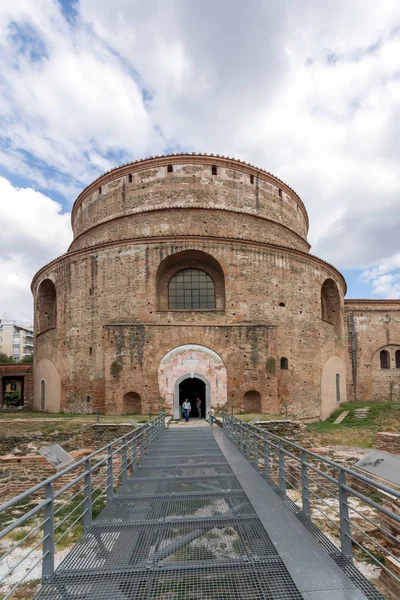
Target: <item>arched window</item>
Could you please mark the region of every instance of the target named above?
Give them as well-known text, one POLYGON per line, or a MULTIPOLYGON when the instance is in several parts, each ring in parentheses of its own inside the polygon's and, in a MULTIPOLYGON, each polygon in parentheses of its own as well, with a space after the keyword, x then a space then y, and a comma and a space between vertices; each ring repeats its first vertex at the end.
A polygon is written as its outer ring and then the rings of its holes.
POLYGON ((46 383, 44 379, 42 379, 40 383, 40 406, 41 410, 45 410, 46 392, 46 383))
POLYGON ((386 350, 382 350, 380 353, 380 361, 381 369, 389 369, 390 367, 390 356, 388 351, 386 350))
POLYGON ((129 392, 123 395, 123 408, 125 414, 141 414, 142 410, 141 403, 141 398, 139 394, 135 392, 129 392))
POLYGON ((336 400, 339 404, 341 400, 340 387, 340 374, 337 373, 336 376, 336 400))
POLYGON ((281 357, 280 362, 280 368, 284 370, 287 370, 288 368, 288 358, 284 357, 281 357))
POLYGON ((259 392, 254 390, 250 390, 244 394, 244 411, 248 413, 261 413, 261 396, 259 392))
POLYGON ((395 361, 396 369, 400 369, 400 350, 397 350, 395 353, 395 361))
POLYGON ((57 321, 57 312, 56 289, 53 282, 49 279, 45 279, 39 286, 37 294, 37 319, 38 329, 36 333, 40 333, 56 327, 57 321))
POLYGON ((321 290, 321 315, 323 321, 336 325, 340 325, 340 295, 336 283, 331 279, 324 280, 321 290))
POLYGON ((223 270, 219 262, 211 255, 198 250, 191 249, 171 254, 161 261, 156 274, 156 288, 157 310, 162 311, 187 309, 192 310, 225 310, 225 279, 223 270))
POLYGON ((210 276, 204 271, 197 269, 185 269, 175 274, 170 280, 168 288, 168 303, 169 309, 215 309, 215 288, 214 283, 210 276))

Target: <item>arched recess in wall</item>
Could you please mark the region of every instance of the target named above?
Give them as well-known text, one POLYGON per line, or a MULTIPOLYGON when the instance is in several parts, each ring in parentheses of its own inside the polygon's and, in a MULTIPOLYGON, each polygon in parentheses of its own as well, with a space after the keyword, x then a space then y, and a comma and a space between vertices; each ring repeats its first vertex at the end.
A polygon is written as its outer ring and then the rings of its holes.
POLYGON ((321 383, 321 417, 323 420, 329 417, 339 405, 341 403, 346 401, 346 376, 345 365, 342 359, 336 355, 327 360, 322 370, 321 383))
POLYGON ((44 410, 47 412, 60 412, 61 388, 60 378, 57 370, 51 361, 47 359, 42 359, 35 365, 34 372, 34 408, 37 410, 41 410, 43 399, 43 390, 44 392, 44 410))
POLYGON ((44 332, 57 326, 57 295, 55 286, 52 280, 48 279, 44 279, 40 284, 38 288, 37 295, 37 334, 44 332))
POLYGON ((337 326, 340 325, 341 309, 340 294, 337 286, 333 279, 330 278, 325 280, 321 288, 321 316, 322 320, 337 326))
POLYGON ((156 276, 156 285, 157 307, 159 311, 178 310, 208 310, 213 308, 219 310, 225 310, 225 279, 222 267, 214 257, 204 252, 196 250, 185 250, 166 257, 159 265, 156 276), (190 300, 186 306, 184 301, 185 295, 190 300))
POLYGON ((262 410, 261 395, 258 391, 254 390, 248 390, 244 395, 244 411, 247 413, 261 413, 262 410))
POLYGON ((396 369, 400 369, 400 349, 395 351, 395 361, 396 369))
POLYGON ((126 392, 123 397, 123 408, 124 414, 141 414, 142 410, 141 400, 141 396, 135 392, 126 392))

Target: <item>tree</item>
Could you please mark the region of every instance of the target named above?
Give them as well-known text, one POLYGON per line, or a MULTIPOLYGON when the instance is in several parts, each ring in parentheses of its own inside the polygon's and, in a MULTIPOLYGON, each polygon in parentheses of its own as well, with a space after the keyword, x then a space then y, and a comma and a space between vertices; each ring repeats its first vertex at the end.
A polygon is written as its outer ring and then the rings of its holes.
POLYGON ((29 355, 27 355, 22 358, 20 362, 21 363, 25 364, 29 364, 33 363, 33 354, 29 355))
POLYGON ((0 352, 0 364, 15 364, 15 362, 14 358, 2 352, 0 352))

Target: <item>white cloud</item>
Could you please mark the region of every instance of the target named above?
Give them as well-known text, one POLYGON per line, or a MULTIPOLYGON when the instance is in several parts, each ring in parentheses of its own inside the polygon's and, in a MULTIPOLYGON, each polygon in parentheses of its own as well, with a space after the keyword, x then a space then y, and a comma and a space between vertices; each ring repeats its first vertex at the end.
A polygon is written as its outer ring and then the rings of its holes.
POLYGON ((30 284, 33 276, 43 265, 66 251, 71 239, 70 214, 61 212, 61 205, 44 195, 30 188, 16 188, 6 179, 0 176, 0 221, 1 225, 0 264, 0 319, 6 313, 11 318, 27 321, 32 320, 32 298, 30 290, 30 284))
POLYGON ((71 24, 63 16, 56 0, 16 0, 0 4, 0 133, 8 146, 2 150, 8 172, 24 175, 43 189, 59 191, 72 200, 80 188, 102 171, 130 159, 163 152, 167 147, 218 153, 245 159, 282 177, 301 195, 310 213, 312 251, 340 268, 377 269, 393 263, 391 279, 365 279, 385 296, 398 293, 396 256, 400 253, 399 230, 400 176, 398 171, 400 126, 400 6, 397 0, 351 0, 325 4, 317 0, 270 2, 252 0, 251 9, 241 0, 187 0, 79 0, 75 22, 71 24))

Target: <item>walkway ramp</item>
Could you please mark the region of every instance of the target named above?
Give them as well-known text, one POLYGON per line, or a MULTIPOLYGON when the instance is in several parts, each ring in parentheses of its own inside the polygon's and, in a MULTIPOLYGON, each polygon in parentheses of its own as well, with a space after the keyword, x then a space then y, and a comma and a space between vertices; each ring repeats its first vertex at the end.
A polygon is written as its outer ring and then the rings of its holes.
POLYGON ((130 600, 137 599, 172 600, 231 600, 236 598, 246 600, 361 600, 365 597, 350 581, 326 554, 321 561, 321 547, 296 520, 267 484, 218 428, 182 428, 166 430, 158 435, 151 449, 138 467, 41 589, 35 598, 42 600, 130 600), (294 538, 288 527, 292 516, 296 523, 294 538), (297 548, 289 548, 295 541, 297 548))

